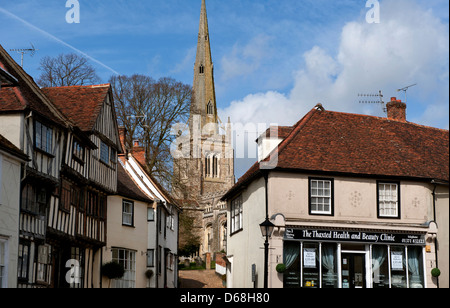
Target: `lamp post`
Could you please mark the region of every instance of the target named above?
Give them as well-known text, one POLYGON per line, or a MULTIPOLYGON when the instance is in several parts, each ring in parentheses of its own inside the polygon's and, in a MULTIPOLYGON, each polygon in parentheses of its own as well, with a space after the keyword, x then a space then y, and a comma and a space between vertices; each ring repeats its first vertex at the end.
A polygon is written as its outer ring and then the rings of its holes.
POLYGON ((262 223, 260 225, 262 236, 265 237, 264 250, 265 255, 264 260, 264 288, 267 289, 268 287, 268 261, 269 245, 269 241, 268 241, 272 234, 275 226, 269 219, 270 218, 266 217, 266 220, 262 223))

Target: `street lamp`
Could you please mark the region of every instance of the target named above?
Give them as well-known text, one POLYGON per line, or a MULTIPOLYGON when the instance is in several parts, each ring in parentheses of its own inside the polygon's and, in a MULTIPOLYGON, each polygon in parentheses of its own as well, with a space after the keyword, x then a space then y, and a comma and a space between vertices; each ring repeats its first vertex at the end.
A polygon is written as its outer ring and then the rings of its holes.
POLYGON ((269 242, 268 240, 270 236, 271 237, 275 226, 266 216, 266 220, 262 223, 260 225, 262 236, 265 237, 264 250, 265 254, 264 265, 264 288, 268 289, 268 262, 269 242))

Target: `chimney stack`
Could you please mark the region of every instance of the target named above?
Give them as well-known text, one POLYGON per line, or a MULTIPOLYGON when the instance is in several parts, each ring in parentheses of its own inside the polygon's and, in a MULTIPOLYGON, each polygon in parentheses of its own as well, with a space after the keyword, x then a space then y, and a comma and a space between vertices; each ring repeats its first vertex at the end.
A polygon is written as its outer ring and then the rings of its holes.
POLYGON ((389 119, 402 122, 406 122, 406 104, 396 98, 397 97, 392 97, 390 102, 386 105, 387 109, 387 115, 388 119, 389 119))

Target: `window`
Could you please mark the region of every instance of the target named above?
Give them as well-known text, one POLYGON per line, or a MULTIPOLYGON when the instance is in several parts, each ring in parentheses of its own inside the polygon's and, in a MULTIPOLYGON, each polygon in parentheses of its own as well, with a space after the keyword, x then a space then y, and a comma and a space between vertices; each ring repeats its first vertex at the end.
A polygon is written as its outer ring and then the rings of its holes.
POLYGON ((6 242, 5 242, 0 239, 0 288, 5 288, 6 286, 7 277, 6 274, 6 262, 8 259, 6 256, 6 242))
POLYGON ((147 267, 154 267, 154 249, 148 249, 147 252, 147 267))
POLYGON ((60 200, 61 204, 61 209, 67 211, 71 210, 70 209, 70 205, 72 201, 72 199, 71 195, 72 189, 71 184, 67 181, 63 180, 61 190, 61 196, 60 200))
POLYGON ((400 218, 400 210, 399 206, 400 202, 400 187, 399 183, 389 182, 377 182, 378 190, 377 188, 378 210, 378 217, 385 218, 400 218))
POLYGON ((18 260, 18 279, 21 280, 27 280, 28 278, 29 258, 30 248, 30 244, 29 242, 25 242, 23 243, 19 243, 18 260))
POLYGON ((199 69, 199 73, 202 74, 204 74, 204 66, 202 65, 200 65, 199 69))
POLYGON ((218 178, 219 176, 219 159, 218 155, 212 154, 208 154, 205 159, 205 177, 212 178, 218 178))
POLYGON ((44 283, 50 283, 51 271, 51 257, 50 253, 51 251, 51 247, 47 245, 42 245, 38 247, 38 253, 37 274, 37 280, 44 283))
POLYGON ((231 206, 231 233, 234 233, 239 231, 243 229, 243 218, 242 199, 242 195, 240 195, 232 201, 231 206))
POLYGON ((209 115, 213 115, 214 113, 213 105, 211 101, 210 101, 207 106, 207 114, 209 115))
POLYGON ((129 226, 133 226, 134 207, 134 203, 131 201, 123 200, 122 222, 123 225, 129 226))
POLYGON ((101 140, 100 151, 100 160, 106 164, 109 164, 110 160, 109 155, 109 148, 107 144, 102 141, 101 140))
POLYGON ((147 208, 147 221, 154 221, 155 212, 153 208, 147 208))
POLYGON ((38 121, 36 121, 35 126, 35 147, 47 153, 51 154, 52 152, 52 146, 53 130, 50 128, 43 124, 38 121))
POLYGON ((117 279, 113 281, 113 288, 135 288, 136 272, 136 252, 131 250, 116 248, 112 248, 112 260, 118 263, 123 266, 125 270, 125 274, 121 279, 117 279))
POLYGON ((333 215, 333 179, 309 179, 309 193, 309 210, 310 214, 323 215, 333 215))
POLYGON ((21 209, 24 211, 34 214, 34 215, 45 216, 46 211, 47 195, 47 191, 43 188, 35 187, 30 184, 26 184, 22 190, 21 209))
POLYGON ((72 273, 74 276, 68 281, 70 288, 83 288, 84 286, 84 271, 85 261, 84 257, 85 255, 85 251, 83 248, 75 247, 71 247, 71 261, 75 262, 74 267, 75 265, 74 270, 72 273))
POLYGON ((84 162, 84 148, 78 141, 74 140, 73 145, 73 156, 78 160, 82 162, 84 162))

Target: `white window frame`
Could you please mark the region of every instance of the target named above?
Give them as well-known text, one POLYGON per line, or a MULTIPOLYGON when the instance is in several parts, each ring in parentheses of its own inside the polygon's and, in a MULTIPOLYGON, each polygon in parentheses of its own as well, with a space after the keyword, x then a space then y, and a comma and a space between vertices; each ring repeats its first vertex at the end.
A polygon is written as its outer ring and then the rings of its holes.
POLYGON ((127 200, 123 199, 125 200, 122 200, 122 225, 127 226, 133 226, 134 224, 134 202, 127 200), (126 211, 125 206, 126 205, 130 207, 130 211, 126 211), (127 221, 126 219, 127 218, 131 221, 127 221))
POLYGON ((396 182, 388 182, 378 181, 377 184, 377 205, 378 217, 383 218, 400 218, 400 184, 396 182))
POLYGON ((112 248, 112 261, 116 262, 124 266, 125 272, 124 276, 120 279, 115 279, 113 285, 114 288, 136 288, 136 251, 122 248, 112 248), (113 257, 115 252, 117 253, 117 257, 113 257), (121 251, 123 254, 123 258, 121 258, 121 251))
POLYGON ((243 212, 242 199, 242 195, 240 195, 231 201, 231 214, 230 218, 231 220, 231 231, 230 229, 231 234, 235 233, 239 231, 243 230, 243 212))
POLYGON ((330 179, 310 178, 309 181, 310 192, 309 190, 310 198, 309 204, 310 210, 310 214, 321 215, 333 215, 333 181, 330 179), (328 210, 324 210, 326 206, 328 206, 328 210), (319 206, 323 206, 320 211, 319 206), (313 184, 316 184, 315 188, 313 184), (328 184, 328 187, 325 186, 328 184))

